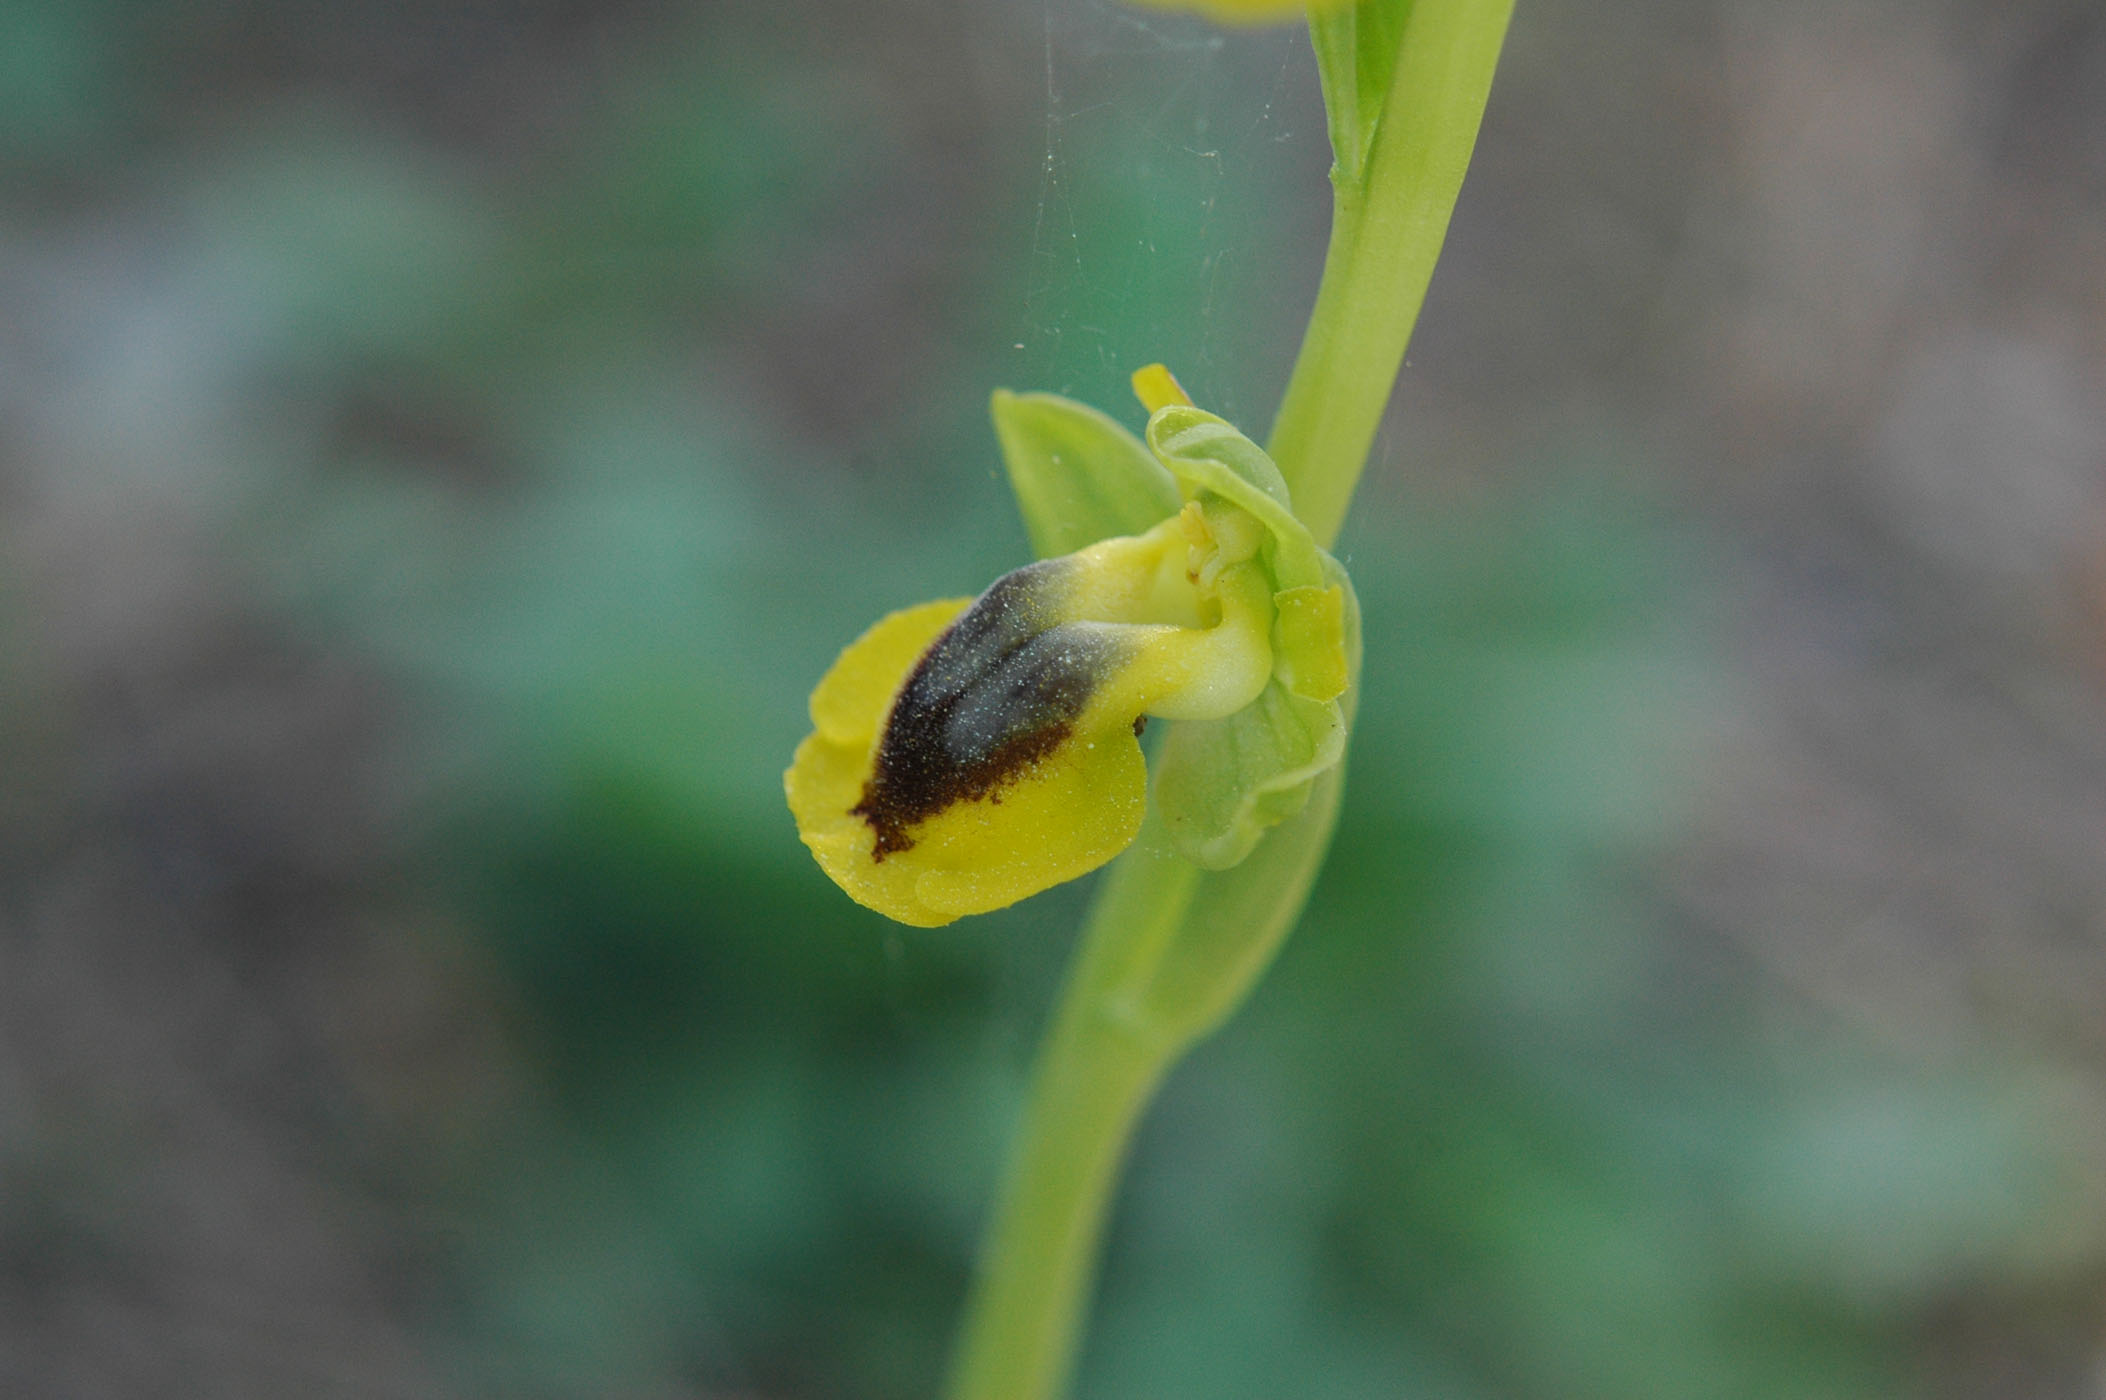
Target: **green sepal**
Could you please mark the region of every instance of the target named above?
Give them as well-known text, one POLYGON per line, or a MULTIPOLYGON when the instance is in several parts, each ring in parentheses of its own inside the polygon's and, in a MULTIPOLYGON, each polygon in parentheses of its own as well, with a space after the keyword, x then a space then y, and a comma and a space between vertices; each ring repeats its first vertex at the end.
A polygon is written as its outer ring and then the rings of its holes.
POLYGON ((1175 481, 1141 441, 1111 417, 1089 406, 1049 393, 1016 394, 998 389, 992 397, 991 412, 1009 478, 1034 551, 1039 558, 1056 558, 1113 536, 1140 534, 1178 511, 1182 502, 1175 481))
POLYGON ((1341 764, 1345 752, 1353 691, 1360 669, 1361 642, 1359 609, 1345 570, 1327 555, 1321 555, 1327 585, 1339 589, 1342 636, 1331 644, 1343 651, 1343 686, 1320 700, 1291 689, 1292 669, 1283 665, 1256 702, 1225 719, 1174 723, 1156 756, 1154 798, 1165 830, 1178 854, 1207 870, 1225 870, 1241 864, 1270 829, 1301 814, 1318 779, 1341 764))

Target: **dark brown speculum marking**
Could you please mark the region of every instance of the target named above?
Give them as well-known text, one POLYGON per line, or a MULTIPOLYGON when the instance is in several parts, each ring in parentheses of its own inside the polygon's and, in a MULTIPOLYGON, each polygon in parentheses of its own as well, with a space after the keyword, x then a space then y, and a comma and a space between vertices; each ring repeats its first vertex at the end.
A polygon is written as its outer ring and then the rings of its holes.
POLYGON ((1047 622, 1070 564, 1058 559, 1025 567, 999 579, 941 635, 910 673, 893 707, 860 801, 850 814, 864 818, 875 834, 874 861, 914 846, 910 828, 962 801, 999 800, 1000 790, 1065 743, 1099 682, 1122 659, 1122 644, 1097 630, 1047 622))

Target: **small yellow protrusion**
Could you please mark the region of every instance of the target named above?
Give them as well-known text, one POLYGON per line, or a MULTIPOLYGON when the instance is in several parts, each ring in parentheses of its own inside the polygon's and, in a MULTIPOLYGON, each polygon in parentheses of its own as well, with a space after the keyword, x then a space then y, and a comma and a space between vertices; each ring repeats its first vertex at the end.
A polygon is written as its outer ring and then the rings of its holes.
POLYGON ((1131 384, 1139 400, 1151 415, 1164 408, 1174 406, 1195 407, 1192 400, 1171 372, 1162 363, 1154 363, 1136 370, 1131 377, 1131 384))
POLYGON ((1304 586, 1284 590, 1274 595, 1280 673, 1293 693, 1322 703, 1334 700, 1346 690, 1349 679, 1345 633, 1344 590, 1336 584, 1326 587, 1304 586))

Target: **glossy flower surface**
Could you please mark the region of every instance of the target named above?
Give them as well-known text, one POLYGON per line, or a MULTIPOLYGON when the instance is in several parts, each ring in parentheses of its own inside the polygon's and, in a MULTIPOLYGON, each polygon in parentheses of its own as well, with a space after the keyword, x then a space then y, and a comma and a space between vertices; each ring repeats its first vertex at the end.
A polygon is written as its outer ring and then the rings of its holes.
POLYGON ((1337 761, 1345 739, 1336 699, 1348 683, 1344 578, 1293 518, 1269 460, 1225 423, 1179 402, 1157 407, 1148 448, 1082 406, 1045 397, 996 399, 1007 448, 1045 422, 1046 460, 1072 460, 1077 442, 1098 441, 1090 485, 1127 517, 1163 508, 1173 512, 1137 534, 1113 536, 1008 573, 976 598, 931 602, 888 615, 844 651, 812 694, 812 728, 785 775, 785 792, 801 836, 827 874, 856 900, 902 923, 931 926, 1003 907, 1102 865, 1136 839, 1148 807, 1148 771, 1139 738, 1150 716, 1186 722, 1166 752, 1166 822, 1191 858, 1218 868, 1240 860, 1265 826, 1295 811, 1311 777, 1337 761), (1139 485, 1106 491, 1114 471, 1139 485))

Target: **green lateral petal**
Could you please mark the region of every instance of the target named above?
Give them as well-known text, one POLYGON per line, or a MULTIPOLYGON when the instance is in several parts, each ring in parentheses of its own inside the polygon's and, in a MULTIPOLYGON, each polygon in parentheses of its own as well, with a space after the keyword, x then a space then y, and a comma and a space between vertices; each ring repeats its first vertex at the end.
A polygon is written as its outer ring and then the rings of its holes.
POLYGON ((1182 502, 1175 481, 1138 438, 1108 415, 1075 401, 1049 393, 1016 394, 998 389, 992 397, 991 411, 1010 481, 1035 552, 1040 559, 1069 554, 1108 537, 1140 534, 1178 511, 1182 502))
POLYGON ((1328 580, 1343 604, 1339 621, 1343 636, 1331 645, 1343 654, 1341 684, 1320 700, 1301 693, 1277 676, 1255 703, 1223 719, 1181 722, 1172 727, 1156 757, 1154 797, 1163 825, 1178 853, 1205 869, 1224 870, 1243 863, 1267 831, 1296 816, 1305 808, 1316 780, 1343 761, 1350 722, 1351 686, 1358 683, 1361 649, 1358 605, 1341 565, 1323 555, 1328 580))

